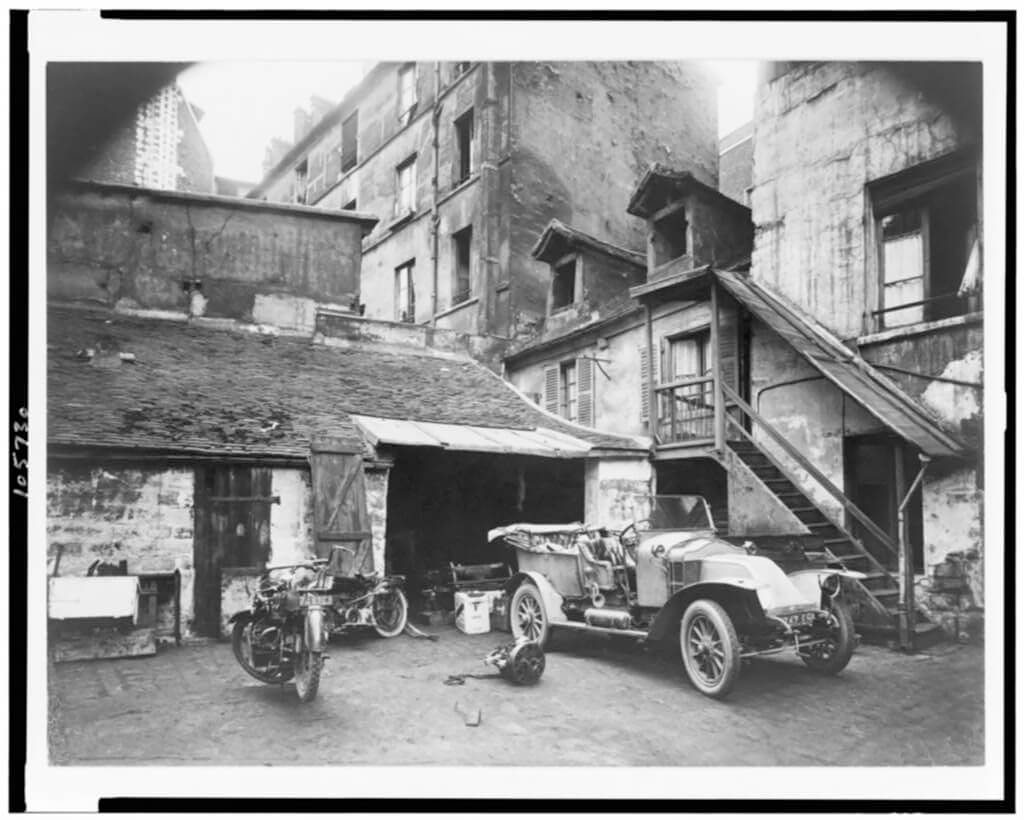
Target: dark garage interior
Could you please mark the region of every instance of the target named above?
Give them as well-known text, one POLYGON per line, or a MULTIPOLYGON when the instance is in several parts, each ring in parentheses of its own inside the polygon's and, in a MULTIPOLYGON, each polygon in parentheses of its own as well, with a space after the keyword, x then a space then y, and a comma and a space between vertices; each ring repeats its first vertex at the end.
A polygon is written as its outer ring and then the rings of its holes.
POLYGON ((428 570, 448 571, 450 561, 459 564, 511 563, 515 558, 500 541, 489 545, 486 534, 491 528, 517 522, 542 523, 568 523, 584 519, 584 460, 453 451, 422 447, 397 447, 388 483, 386 557, 387 572, 406 575, 406 589, 413 603, 426 583, 428 570))
POLYGON ((708 503, 717 529, 723 533, 728 531, 728 486, 727 475, 723 467, 711 458, 689 458, 656 462, 656 478, 657 494, 662 495, 694 494, 703 496, 708 503))

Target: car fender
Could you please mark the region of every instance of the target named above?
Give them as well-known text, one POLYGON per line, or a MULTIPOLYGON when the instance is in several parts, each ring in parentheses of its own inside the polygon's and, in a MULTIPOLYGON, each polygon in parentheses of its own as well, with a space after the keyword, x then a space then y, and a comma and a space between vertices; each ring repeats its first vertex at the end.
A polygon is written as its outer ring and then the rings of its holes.
POLYGON ((695 599, 707 599, 717 602, 723 606, 734 622, 755 621, 764 617, 764 611, 757 596, 756 585, 748 578, 720 578, 710 582, 701 582, 688 586, 674 594, 660 610, 654 620, 648 633, 648 640, 656 640, 677 635, 680 621, 685 610, 695 599))
POLYGON ((809 599, 821 597, 822 590, 821 586, 824 579, 835 576, 858 580, 862 580, 867 577, 864 573, 852 570, 822 569, 808 569, 797 571, 786 575, 800 593, 809 599))
POLYGON ((564 599, 558 592, 550 581, 541 573, 534 571, 517 572, 505 585, 505 589, 510 599, 518 587, 525 581, 530 581, 538 588, 550 623, 564 622, 568 620, 562 608, 564 599))

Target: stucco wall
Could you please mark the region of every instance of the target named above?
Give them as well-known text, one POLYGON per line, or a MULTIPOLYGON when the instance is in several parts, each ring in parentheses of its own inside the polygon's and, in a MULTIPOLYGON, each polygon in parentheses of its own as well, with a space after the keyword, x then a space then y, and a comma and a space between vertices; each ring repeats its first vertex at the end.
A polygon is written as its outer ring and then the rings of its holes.
MULTIPOLYGON (((648 435, 647 423, 641 421, 641 348, 646 348, 646 334, 643 313, 636 313, 612 325, 546 348, 541 352, 508 367, 507 378, 519 389, 530 396, 543 396, 545 367, 569 359, 585 355, 595 357, 600 367, 595 367, 594 393, 595 399, 595 428, 609 432, 648 435), (597 338, 603 339, 607 346, 598 347, 597 338)), ((654 313, 653 329, 656 358, 660 358, 663 337, 705 327, 710 323, 710 309, 707 303, 676 303, 659 306, 654 313)), ((660 364, 655 364, 655 370, 660 372, 660 364)))
POLYGON ((292 211, 203 196, 161 193, 124 187, 81 184, 61 192, 51 204, 48 243, 47 293, 50 299, 168 310, 184 310, 189 300, 183 281, 201 279, 206 315, 252 320, 256 296, 276 295, 300 296, 326 303, 348 305, 357 294, 360 259, 361 222, 336 214, 292 211))
POLYGON ((862 313, 872 308, 866 279, 865 185, 869 182, 939 156, 977 140, 977 135, 953 117, 904 73, 886 64, 862 63, 813 63, 798 68, 762 86, 756 98, 752 206, 755 234, 751 277, 769 284, 842 336, 856 336, 862 332, 862 313))

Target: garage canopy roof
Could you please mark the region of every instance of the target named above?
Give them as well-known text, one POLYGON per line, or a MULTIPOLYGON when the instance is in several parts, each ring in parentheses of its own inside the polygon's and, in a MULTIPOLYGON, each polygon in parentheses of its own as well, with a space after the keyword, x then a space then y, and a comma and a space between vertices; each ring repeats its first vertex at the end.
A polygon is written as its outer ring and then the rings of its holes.
POLYGON ((589 443, 566 434, 543 428, 528 430, 426 422, 353 415, 353 419, 372 445, 428 446, 457 451, 469 451, 552 457, 575 458, 587 455, 592 448, 589 443))

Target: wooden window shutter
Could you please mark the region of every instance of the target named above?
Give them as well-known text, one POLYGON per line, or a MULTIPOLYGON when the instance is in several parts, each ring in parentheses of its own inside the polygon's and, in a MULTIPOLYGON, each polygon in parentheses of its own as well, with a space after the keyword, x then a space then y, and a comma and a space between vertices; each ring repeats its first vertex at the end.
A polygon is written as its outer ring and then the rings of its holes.
POLYGON ((559 369, 557 365, 544 367, 544 384, 543 405, 546 410, 555 414, 559 414, 559 369))
POLYGON ((594 392, 594 360, 589 358, 579 358, 576 363, 577 369, 577 396, 578 402, 577 419, 579 424, 590 427, 594 427, 595 421, 594 392))
POLYGON ((641 392, 640 409, 640 421, 647 422, 650 418, 649 393, 649 384, 652 379, 656 386, 658 382, 658 357, 654 359, 653 373, 647 345, 641 345, 639 349, 640 359, 640 384, 641 392))
POLYGON ((649 391, 648 386, 650 378, 650 369, 649 352, 646 345, 641 345, 639 349, 640 359, 640 387, 641 391, 640 404, 640 417, 642 422, 648 421, 650 416, 649 399, 649 391))

